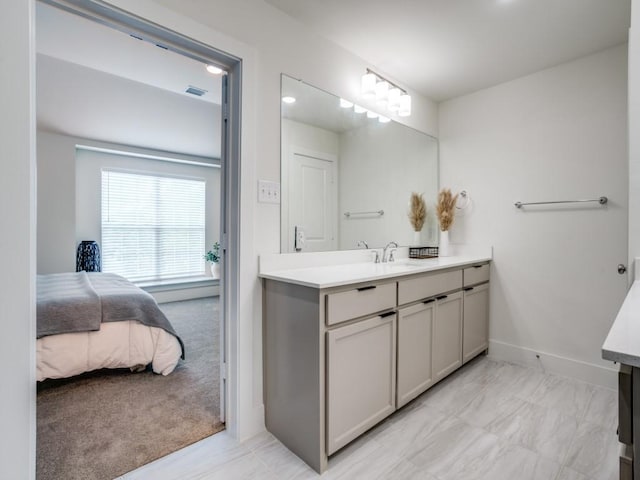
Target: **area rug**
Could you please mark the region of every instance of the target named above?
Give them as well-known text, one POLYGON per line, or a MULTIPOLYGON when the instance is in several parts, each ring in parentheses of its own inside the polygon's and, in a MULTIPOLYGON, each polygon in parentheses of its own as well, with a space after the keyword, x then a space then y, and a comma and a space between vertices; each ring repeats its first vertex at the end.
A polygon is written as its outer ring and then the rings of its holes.
POLYGON ((43 381, 38 385, 37 404, 37 480, 109 480, 224 429, 219 417, 219 305, 217 297, 159 305, 185 343, 186 359, 180 362, 175 371, 166 377, 147 371, 133 374, 127 370, 99 371, 68 379, 43 381))

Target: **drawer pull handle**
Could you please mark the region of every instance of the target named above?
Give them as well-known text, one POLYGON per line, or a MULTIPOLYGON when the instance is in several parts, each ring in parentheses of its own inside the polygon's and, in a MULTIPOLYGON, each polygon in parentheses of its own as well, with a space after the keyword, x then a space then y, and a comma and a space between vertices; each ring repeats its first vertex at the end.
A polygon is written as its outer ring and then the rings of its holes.
POLYGON ((377 287, 375 285, 371 285, 369 286, 368 286, 357 288, 357 291, 364 291, 374 289, 377 287))
POLYGON ((448 295, 444 295, 436 297, 436 300, 442 300, 448 298, 448 295))
POLYGON ((395 315, 396 312, 394 311, 390 311, 392 312, 388 312, 380 315, 380 318, 385 318, 392 315, 395 315))
POLYGON ((483 265, 474 265, 473 268, 478 269, 483 267, 483 265))
POLYGON ((427 304, 432 303, 436 300, 434 299, 430 299, 425 301, 424 300, 423 304, 427 304))
POLYGON ((473 287, 468 287, 464 288, 464 291, 471 291, 475 288, 473 287))

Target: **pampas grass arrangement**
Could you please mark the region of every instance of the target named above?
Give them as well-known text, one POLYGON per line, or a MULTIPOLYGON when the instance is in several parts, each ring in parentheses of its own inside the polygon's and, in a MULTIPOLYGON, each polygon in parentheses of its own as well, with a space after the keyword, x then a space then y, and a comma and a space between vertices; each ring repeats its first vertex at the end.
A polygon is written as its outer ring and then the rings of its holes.
POLYGON ((426 219, 427 213, 427 207, 422 194, 412 192, 410 199, 410 209, 408 214, 409 220, 415 232, 420 232, 422 229, 426 219))
POLYGON ((439 193, 436 208, 436 212, 441 231, 448 231, 454 220, 455 208, 458 196, 458 194, 452 195, 451 189, 442 189, 439 193))

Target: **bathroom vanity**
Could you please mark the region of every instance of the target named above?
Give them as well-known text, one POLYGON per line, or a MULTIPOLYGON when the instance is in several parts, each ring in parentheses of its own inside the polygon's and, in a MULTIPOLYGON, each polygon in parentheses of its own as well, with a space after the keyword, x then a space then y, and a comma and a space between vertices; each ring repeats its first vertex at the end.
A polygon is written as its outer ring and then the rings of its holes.
POLYGON ((619 479, 624 480, 640 479, 640 341, 640 282, 638 278, 640 274, 640 259, 636 259, 635 266, 636 277, 622 305, 602 347, 602 357, 620 364, 618 376, 618 440, 624 445, 619 460, 619 479))
POLYGON ((490 254, 439 258, 415 261, 404 258, 398 262, 377 264, 370 262, 300 268, 261 267, 260 275, 263 280, 264 396, 267 429, 320 474, 326 469, 328 457, 467 362, 488 349, 489 281, 490 254))

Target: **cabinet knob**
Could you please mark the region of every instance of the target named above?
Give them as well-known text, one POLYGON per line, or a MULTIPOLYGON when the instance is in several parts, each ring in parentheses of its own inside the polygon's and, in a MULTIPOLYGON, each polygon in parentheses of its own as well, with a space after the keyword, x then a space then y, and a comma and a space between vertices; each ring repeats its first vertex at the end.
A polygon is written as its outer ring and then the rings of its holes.
POLYGON ((617 268, 617 272, 621 275, 625 273, 626 273, 626 266, 623 264, 618 264, 617 268))

